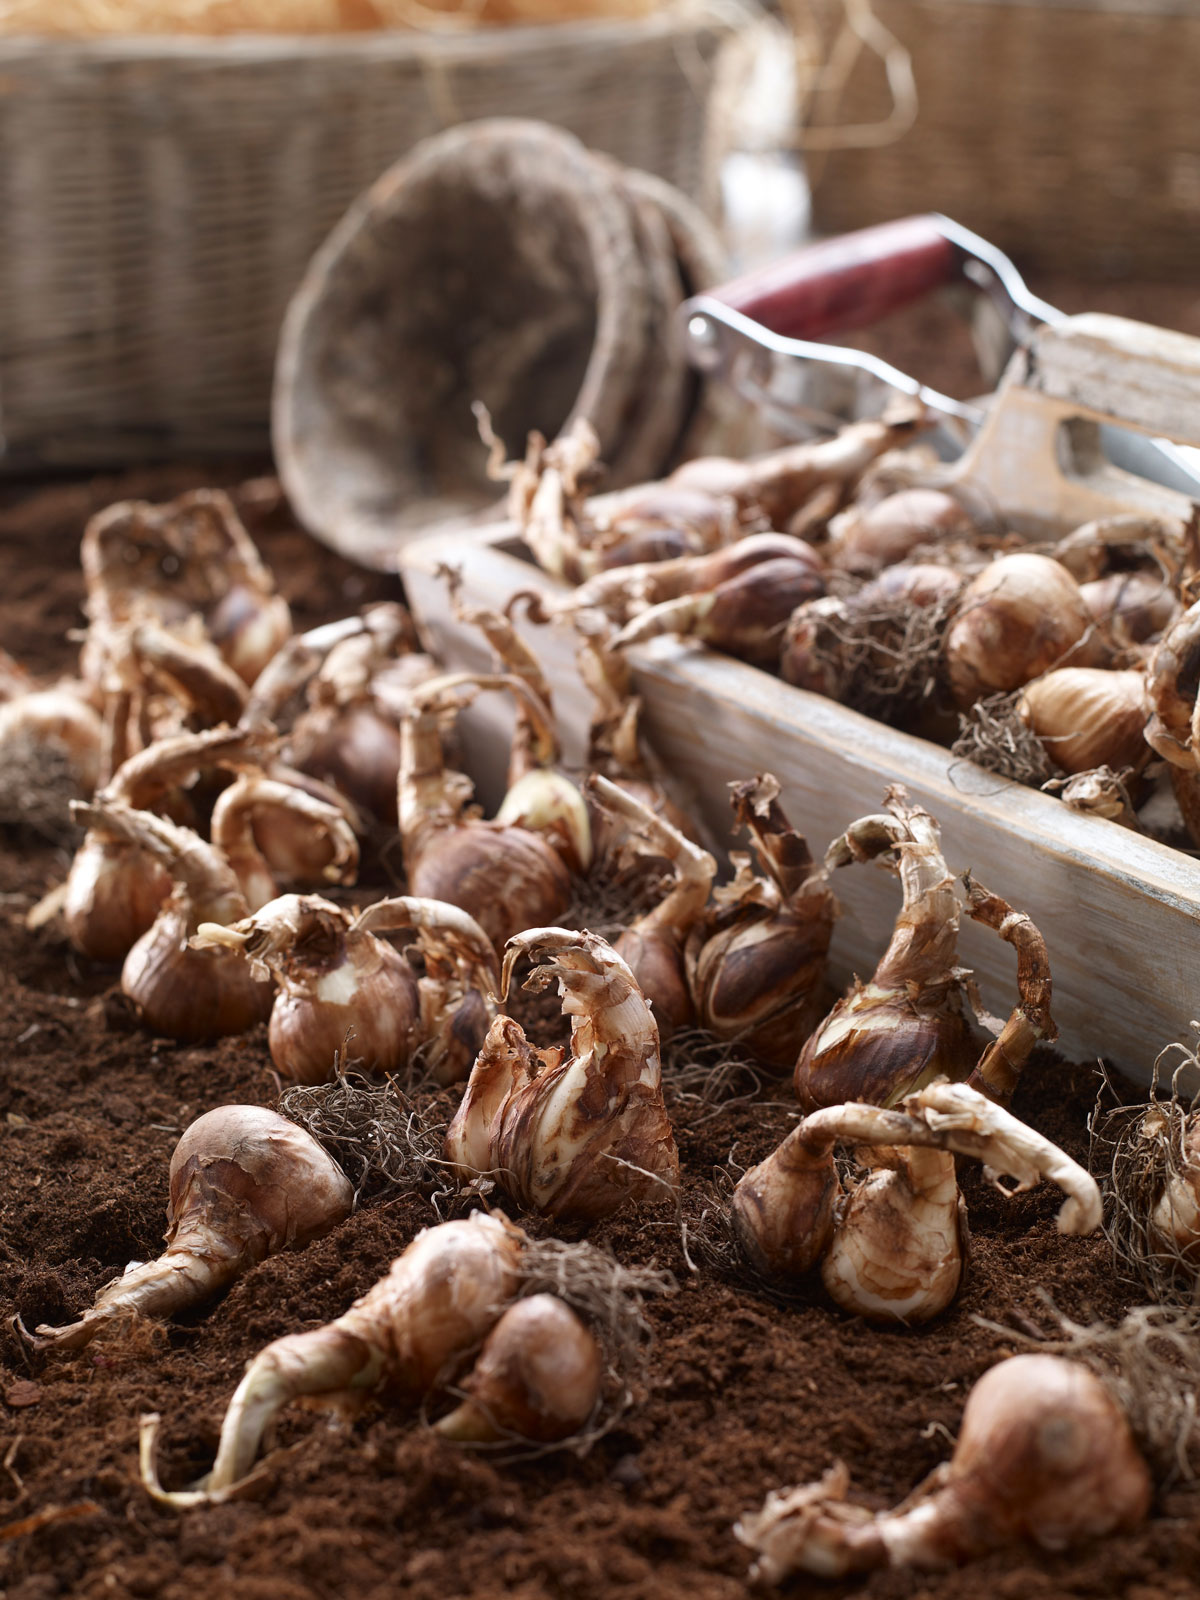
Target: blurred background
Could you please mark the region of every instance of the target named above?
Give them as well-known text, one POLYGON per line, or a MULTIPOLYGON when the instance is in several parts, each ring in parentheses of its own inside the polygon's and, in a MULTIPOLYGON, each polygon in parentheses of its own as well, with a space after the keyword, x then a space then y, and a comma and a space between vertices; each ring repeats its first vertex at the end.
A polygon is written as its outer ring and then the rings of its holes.
MULTIPOLYGON (((1200 334, 1200 139, 1192 67, 1200 55, 1200 3, 1178 0, 659 0, 0 0, 0 431, 6 475, 267 452, 273 365, 284 312, 314 253, 357 195, 420 140, 456 124, 504 114, 538 118, 570 130, 591 148, 663 177, 701 207, 718 230, 730 271, 769 259, 798 241, 916 212, 940 210, 1010 252, 1038 292, 1067 311, 1100 308, 1200 334)), ((935 300, 854 338, 927 381, 962 396, 981 384, 963 327, 935 300)))

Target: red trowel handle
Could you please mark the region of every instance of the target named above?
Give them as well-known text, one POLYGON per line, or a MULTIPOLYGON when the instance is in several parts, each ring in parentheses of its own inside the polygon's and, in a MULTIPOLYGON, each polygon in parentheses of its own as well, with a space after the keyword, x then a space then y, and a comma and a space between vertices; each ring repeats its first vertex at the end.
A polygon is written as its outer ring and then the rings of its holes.
POLYGON ((870 325, 884 316, 959 278, 962 253, 941 230, 939 217, 920 214, 814 243, 706 294, 782 336, 811 340, 870 325))

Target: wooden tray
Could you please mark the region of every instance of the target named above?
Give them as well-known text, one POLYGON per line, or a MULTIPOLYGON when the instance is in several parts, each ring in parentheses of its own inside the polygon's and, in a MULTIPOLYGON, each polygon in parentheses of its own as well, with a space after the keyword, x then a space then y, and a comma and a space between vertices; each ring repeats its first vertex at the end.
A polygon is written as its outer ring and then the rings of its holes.
MULTIPOLYGON (((1061 1049, 1074 1058, 1105 1057, 1144 1082, 1161 1047, 1190 1037, 1200 1003, 1200 862, 1107 821, 1077 815, 1049 796, 999 779, 929 742, 901 733, 702 647, 661 639, 631 653, 649 734, 671 773, 692 790, 715 837, 731 842, 727 784, 767 769, 779 777, 788 814, 818 853, 855 817, 879 808, 886 785, 900 780, 941 821, 946 859, 954 872, 965 868, 1035 919, 1050 948, 1061 1049)), ((1076 441, 1095 423, 1108 420, 1148 433, 1170 422, 1147 380, 1152 368, 1171 367, 1180 442, 1200 443, 1200 342, 1172 338, 1165 357, 1159 331, 1091 316, 1042 332, 1031 355, 1014 358, 976 452, 953 470, 961 480, 986 483, 994 499, 1044 528, 1038 506, 1063 507, 1062 532, 1077 524, 1079 504, 1117 510, 1150 502, 1166 510, 1186 509, 1182 497, 1129 479, 1090 454, 1048 448, 1067 425, 1076 441), (1139 373, 1137 385, 1121 393, 1120 370, 1139 373)), ((402 565, 412 607, 443 659, 457 666, 486 668, 491 657, 480 635, 454 620, 439 564, 461 567, 466 602, 499 606, 518 588, 560 592, 561 586, 534 566, 511 524, 482 533, 448 532, 408 545, 402 565)), ((868 975, 887 942, 900 898, 895 878, 876 867, 841 869, 833 881, 843 909, 831 949, 835 979, 868 975)), ((574 668, 574 634, 569 628, 523 628, 547 667, 568 762, 580 762, 592 703, 574 668)), ((972 925, 963 928, 962 959, 975 970, 988 1008, 1006 1013, 1016 989, 1014 954, 994 935, 972 925)), ((470 713, 482 799, 491 806, 499 797, 510 722, 500 696, 484 696, 470 713)))

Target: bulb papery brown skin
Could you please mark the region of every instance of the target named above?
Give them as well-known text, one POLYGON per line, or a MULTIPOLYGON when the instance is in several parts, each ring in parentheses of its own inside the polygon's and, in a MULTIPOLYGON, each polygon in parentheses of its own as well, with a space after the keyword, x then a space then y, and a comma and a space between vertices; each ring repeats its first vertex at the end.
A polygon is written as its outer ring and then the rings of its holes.
POLYGON ((1081 592, 1093 618, 1126 648, 1145 643, 1158 635, 1170 625, 1180 613, 1181 605, 1171 586, 1158 571, 1135 570, 1126 572, 1115 572, 1081 585, 1081 592))
POLYGON ((352 884, 356 880, 359 862, 358 842, 341 808, 316 799, 301 790, 262 775, 244 773, 216 800, 211 821, 211 842, 222 852, 240 881, 249 909, 253 912, 277 897, 281 887, 308 887, 318 884, 352 884), (261 847, 258 837, 265 832, 271 839, 271 861, 261 847))
POLYGON ((398 815, 409 889, 417 897, 448 902, 474 914, 498 951, 512 935, 566 913, 572 898, 571 876, 561 856, 546 838, 525 828, 463 815, 472 790, 468 780, 444 767, 440 724, 448 709, 460 703, 456 692, 475 681, 469 676, 450 676, 433 680, 418 691, 402 723, 402 753, 398 787, 398 815))
POLYGON ((962 1279, 966 1230, 952 1153, 920 1146, 898 1148, 889 1154, 886 1165, 855 1185, 838 1208, 831 1241, 821 1264, 822 1282, 831 1299, 845 1311, 874 1322, 913 1325, 928 1321, 942 1312, 956 1296, 962 1279))
POLYGON ((215 647, 205 642, 189 642, 156 622, 140 621, 131 626, 128 638, 130 652, 140 672, 167 691, 179 704, 195 714, 207 725, 237 724, 246 706, 247 688, 240 676, 222 660, 215 647))
POLYGON ((252 1469, 268 1427, 281 1409, 302 1396, 350 1411, 383 1387, 403 1402, 413 1403, 455 1381, 464 1360, 480 1344, 519 1291, 524 1234, 500 1217, 476 1212, 469 1219, 444 1223, 420 1232, 387 1273, 340 1318, 326 1325, 274 1341, 251 1362, 226 1411, 214 1468, 188 1491, 164 1492, 159 1482, 156 1459, 157 1415, 141 1419, 141 1481, 157 1501, 180 1508, 227 1499, 239 1493, 252 1469))
POLYGON ((957 958, 960 907, 940 847, 940 831, 934 819, 897 784, 886 792, 889 814, 862 818, 830 846, 825 862, 832 867, 881 857, 901 880, 903 903, 889 944, 869 983, 856 982, 807 1040, 795 1068, 796 1095, 805 1110, 857 1100, 888 1106, 936 1077, 966 1078, 977 1056, 964 1010, 957 958))
MULTIPOLYGON (((88 831, 68 872, 63 911, 67 935, 76 950, 94 960, 107 963, 121 961, 139 937, 150 928, 171 891, 171 877, 160 860, 128 838, 106 827, 88 831)), ((142 812, 162 806, 172 792, 191 783, 200 774, 214 768, 253 765, 268 756, 275 742, 267 732, 223 727, 161 739, 123 762, 97 799, 142 812)))
POLYGON ((1144 673, 1130 670, 1120 671, 1078 667, 1058 668, 1026 684, 1018 705, 1018 714, 1042 741, 1051 760, 1066 773, 1081 773, 1104 765, 1119 770, 1149 758, 1144 730, 1149 716, 1144 673))
POLYGON ((749 829, 764 876, 754 875, 743 858, 734 883, 716 891, 707 917, 694 925, 687 949, 688 976, 699 1024, 720 1040, 734 1042, 773 1072, 791 1072, 800 1049, 826 1012, 831 996, 826 979, 827 959, 837 907, 825 873, 815 865, 805 838, 791 827, 779 803, 779 783, 770 773, 729 786, 736 825, 749 829))
POLYGON ((1147 669, 1147 691, 1151 714, 1146 730, 1146 739, 1156 753, 1186 773, 1193 774, 1200 770, 1196 721, 1200 713, 1200 604, 1199 600, 1185 610, 1165 632, 1154 648, 1147 669))
POLYGON ((571 1027, 570 1051, 532 1049, 516 1021, 500 1015, 493 1023, 445 1140, 445 1156, 462 1182, 492 1174, 521 1205, 561 1219, 592 1222, 612 1214, 628 1201, 673 1192, 679 1180, 678 1153, 663 1099, 657 1025, 625 962, 595 934, 543 927, 510 939, 504 961, 501 998, 507 992, 515 962, 526 956, 545 960, 524 984, 537 992, 556 980, 571 1027))
POLYGON ((202 921, 231 923, 246 915, 247 907, 236 877, 220 855, 195 833, 147 812, 98 803, 75 808, 88 827, 102 828, 152 854, 167 870, 174 885, 150 929, 130 948, 122 968, 121 989, 135 1006, 147 1031, 183 1041, 201 1041, 243 1032, 269 1016, 273 986, 254 979, 239 956, 223 949, 195 950, 188 945, 202 921))
POLYGON ((832 565, 851 571, 873 572, 906 560, 917 548, 957 540, 972 540, 979 532, 961 503, 945 491, 928 488, 909 488, 890 495, 865 509, 852 505, 831 521, 829 557, 832 565))
POLYGON ((475 1365, 460 1386, 467 1398, 456 1409, 434 1425, 441 1436, 460 1442, 508 1442, 556 1443, 577 1434, 593 1415, 601 1395, 605 1364, 596 1339, 573 1309, 552 1294, 542 1294, 521 1299, 508 1307, 488 1335, 475 1365))
POLYGON ((676 1030, 695 1021, 695 1010, 688 983, 684 949, 690 930, 703 913, 717 868, 712 855, 699 848, 632 794, 597 773, 589 778, 589 791, 625 832, 631 856, 636 860, 643 852, 671 864, 675 880, 669 892, 650 910, 635 920, 618 938, 613 948, 628 966, 638 988, 649 1003, 658 1026, 660 1042, 665 1043, 676 1030))
POLYGON ((406 1068, 416 1043, 420 1009, 416 977, 405 956, 384 940, 376 937, 353 914, 317 896, 285 895, 227 926, 202 922, 192 943, 197 949, 219 951, 235 961, 243 954, 251 965, 244 970, 271 976, 278 987, 270 1011, 268 1042, 273 1065, 289 1081, 310 1085, 330 1081, 348 1049, 365 1070, 386 1073, 406 1068))
POLYGON ((523 591, 509 600, 526 602, 530 621, 545 622, 555 616, 593 610, 601 612, 613 623, 622 624, 656 604, 711 589, 762 561, 790 557, 822 571, 824 564, 818 552, 806 541, 791 535, 769 531, 749 535, 721 548, 668 560, 639 562, 605 571, 561 597, 548 597, 534 591, 523 591))
POLYGON ((783 632, 793 609, 824 594, 824 575, 809 561, 783 557, 756 564, 709 590, 657 605, 635 616, 613 640, 614 648, 625 648, 665 634, 676 634, 699 641, 756 665, 773 668, 778 661, 783 632))
POLYGON ((311 777, 326 781, 351 802, 385 823, 394 823, 400 739, 398 722, 410 689, 439 671, 430 658, 420 652, 414 623, 404 606, 389 602, 364 608, 363 612, 292 638, 267 667, 253 688, 243 720, 252 727, 267 724, 288 728, 288 753, 291 764, 311 777), (307 693, 307 705, 294 715, 295 699, 307 693))
POLYGON ((1052 558, 1024 551, 999 557, 968 583, 945 636, 944 653, 950 686, 957 705, 965 710, 986 695, 1014 690, 1055 667, 1104 665, 1110 650, 1076 583, 1067 570, 1052 558))
POLYGON ((325 1234, 352 1213, 354 1189, 342 1171, 311 1135, 275 1112, 260 1106, 224 1105, 204 1114, 188 1126, 173 1153, 169 1174, 167 1250, 156 1261, 134 1264, 100 1291, 92 1307, 74 1324, 63 1328, 37 1327, 36 1342, 67 1350, 80 1349, 106 1327, 135 1315, 166 1318, 204 1302, 266 1257, 283 1249, 298 1249, 325 1234))
POLYGON ((1005 1361, 987 1371, 970 1392, 951 1461, 937 1469, 897 1510, 876 1515, 846 1500, 849 1476, 840 1464, 814 1485, 770 1493, 761 1510, 736 1524, 735 1535, 758 1554, 751 1578, 776 1584, 797 1570, 832 1579, 885 1567, 931 1569, 961 1565, 997 1550, 1029 1545, 1052 1551, 1091 1547, 1096 1539, 1137 1528, 1149 1514, 1154 1483, 1126 1416, 1104 1383, 1082 1364, 1051 1355, 1024 1354, 1005 1361))

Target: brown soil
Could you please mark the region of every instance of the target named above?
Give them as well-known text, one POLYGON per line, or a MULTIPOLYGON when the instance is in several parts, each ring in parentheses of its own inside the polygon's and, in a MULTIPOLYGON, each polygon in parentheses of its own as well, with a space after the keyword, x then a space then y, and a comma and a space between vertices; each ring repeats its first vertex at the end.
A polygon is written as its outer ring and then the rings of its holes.
MULTIPOLYGON (((284 1415, 277 1443, 289 1446, 258 1500, 177 1514, 153 1504, 137 1483, 136 1432, 141 1412, 164 1414, 163 1476, 179 1485, 207 1469, 225 1404, 247 1360, 272 1338, 335 1317, 435 1215, 420 1194, 368 1205, 327 1240, 256 1267, 217 1305, 154 1333, 69 1356, 28 1356, 7 1320, 63 1322, 132 1259, 154 1254, 163 1229, 167 1165, 177 1135, 201 1111, 227 1101, 273 1102, 277 1091, 262 1030, 209 1047, 180 1047, 128 1029, 111 996, 117 975, 74 958, 57 930, 27 935, 22 916, 66 864, 52 848, 9 838, 0 858, 0 1262, 0 1416, 0 1589, 8 1600, 207 1594, 241 1600, 487 1596, 715 1600, 747 1594, 747 1559, 730 1526, 770 1488, 815 1477, 839 1457, 870 1504, 895 1503, 948 1452, 970 1384, 1011 1345, 972 1319, 1039 1318, 1043 1290, 1073 1317, 1117 1317, 1129 1302, 1102 1241, 1061 1238, 1054 1229, 1057 1195, 1045 1189, 1008 1201, 966 1175, 975 1252, 966 1289, 951 1311, 921 1332, 881 1332, 832 1311, 819 1292, 785 1308, 751 1287, 690 1272, 671 1208, 645 1209, 594 1231, 624 1261, 670 1268, 679 1290, 650 1308, 658 1340, 635 1408, 584 1460, 562 1454, 506 1467, 436 1440, 416 1417, 374 1405, 349 1427, 297 1410, 284 1415), (31 1532, 24 1520, 54 1505, 81 1514, 31 1532)), ((1152 1521, 1139 1533, 1067 1555, 1008 1552, 954 1575, 878 1575, 856 1591, 874 1597, 933 1597, 1184 1596, 1200 1593, 1200 1493, 1178 1487, 1161 1495, 1152 1521)), ((37 671, 69 669, 65 631, 80 624, 76 540, 88 509, 132 488, 160 496, 200 477, 180 472, 9 498, 0 516, 0 642, 37 671)), ((708 1184, 716 1170, 762 1158, 795 1118, 787 1091, 719 1108, 676 1103, 677 1130, 689 1192, 708 1184)), ((257 528, 265 552, 305 625, 391 591, 313 547, 278 515, 257 528)), ((1030 1071, 1015 1110, 1081 1158, 1095 1074, 1048 1059, 1030 1071)), ((831 1585, 792 1592, 850 1593, 831 1585)))

